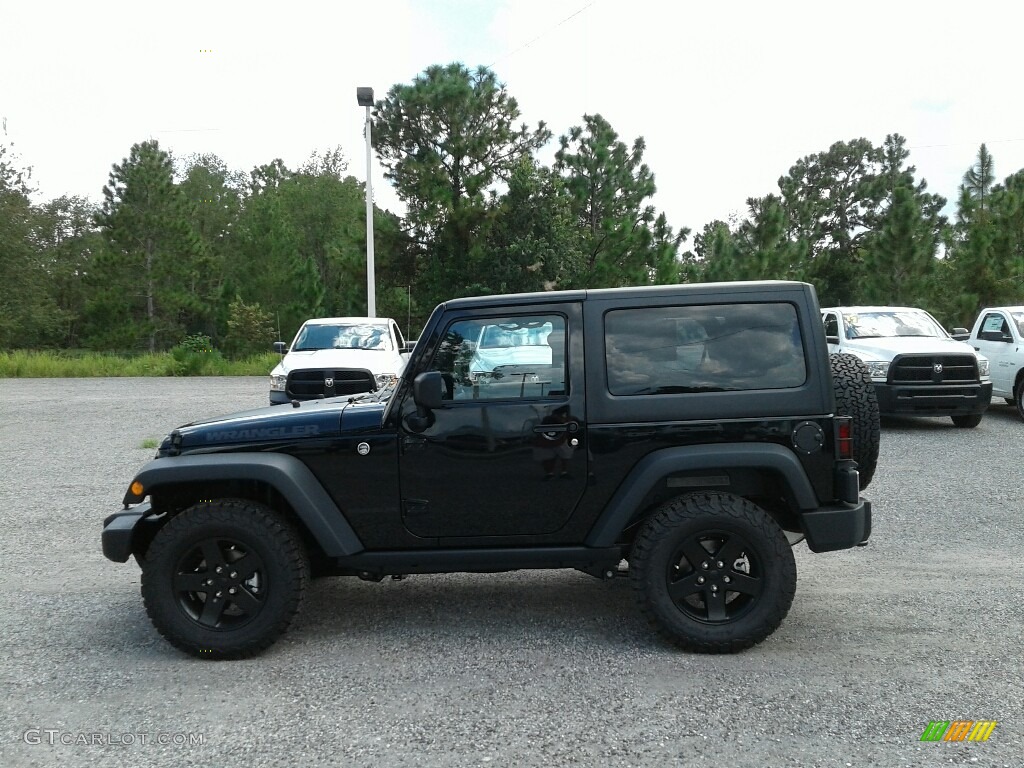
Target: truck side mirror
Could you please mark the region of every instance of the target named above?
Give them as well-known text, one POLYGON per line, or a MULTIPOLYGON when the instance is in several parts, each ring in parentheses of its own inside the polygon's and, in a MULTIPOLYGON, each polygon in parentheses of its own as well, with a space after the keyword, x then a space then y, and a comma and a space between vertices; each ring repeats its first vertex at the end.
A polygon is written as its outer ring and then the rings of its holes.
POLYGON ((967 329, 958 327, 952 329, 951 337, 955 340, 960 341, 967 341, 970 337, 970 333, 967 329))
POLYGON ((826 342, 829 344, 834 344, 838 345, 840 342, 838 336, 826 336, 826 342))
POLYGON ((288 349, 283 341, 277 341, 273 343, 273 348, 276 353, 283 355, 287 353, 288 349))

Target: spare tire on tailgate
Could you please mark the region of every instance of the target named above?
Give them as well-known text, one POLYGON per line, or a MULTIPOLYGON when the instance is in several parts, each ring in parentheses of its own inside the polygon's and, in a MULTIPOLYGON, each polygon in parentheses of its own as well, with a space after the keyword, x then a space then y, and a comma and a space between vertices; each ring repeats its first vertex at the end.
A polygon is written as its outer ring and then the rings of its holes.
POLYGON ((854 355, 842 353, 830 354, 830 364, 836 403, 836 416, 852 416, 854 459, 858 462, 860 488, 865 489, 871 481, 877 465, 880 441, 880 418, 877 398, 867 365, 854 355))

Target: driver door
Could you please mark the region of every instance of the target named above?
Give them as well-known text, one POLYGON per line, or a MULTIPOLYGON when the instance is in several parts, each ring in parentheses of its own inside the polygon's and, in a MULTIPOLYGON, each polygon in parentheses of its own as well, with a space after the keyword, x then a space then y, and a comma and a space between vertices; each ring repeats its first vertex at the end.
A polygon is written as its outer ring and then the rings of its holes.
POLYGON ((450 319, 426 369, 440 372, 445 382, 444 406, 431 410, 431 424, 420 433, 409 428, 408 416, 416 412, 411 394, 401 403, 400 468, 404 525, 416 536, 446 539, 551 534, 561 529, 571 516, 587 486, 586 418, 583 385, 581 309, 578 303, 533 306, 513 312, 475 311, 450 319))

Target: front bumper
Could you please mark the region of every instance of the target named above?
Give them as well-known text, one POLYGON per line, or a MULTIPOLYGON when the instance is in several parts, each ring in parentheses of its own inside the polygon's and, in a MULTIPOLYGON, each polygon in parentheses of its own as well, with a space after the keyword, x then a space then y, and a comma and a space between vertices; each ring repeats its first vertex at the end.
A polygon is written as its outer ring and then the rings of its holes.
POLYGON ((871 502, 861 496, 856 503, 843 503, 822 507, 812 511, 804 512, 801 517, 804 531, 809 548, 817 553, 851 548, 866 542, 871 535, 871 502))
POLYGON ((115 562, 126 562, 131 555, 143 551, 148 545, 159 526, 157 519, 152 510, 149 502, 145 502, 128 509, 119 511, 106 518, 101 536, 102 549, 104 556, 115 562))
POLYGON ((880 412, 884 414, 899 414, 929 416, 975 415, 984 413, 990 403, 992 392, 992 382, 963 384, 900 384, 876 383, 875 386, 880 412))

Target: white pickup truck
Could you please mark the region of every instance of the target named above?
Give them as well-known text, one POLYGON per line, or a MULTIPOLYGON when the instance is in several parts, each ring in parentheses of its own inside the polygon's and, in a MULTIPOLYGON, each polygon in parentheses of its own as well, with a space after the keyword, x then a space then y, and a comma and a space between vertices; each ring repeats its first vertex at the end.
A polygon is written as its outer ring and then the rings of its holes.
POLYGON ((830 353, 847 353, 855 355, 865 362, 871 374, 881 413, 924 416, 949 416, 957 427, 972 428, 978 425, 990 403, 993 385, 989 377, 989 360, 967 344, 955 339, 926 311, 909 307, 885 307, 849 306, 821 309, 830 353))
POLYGON ((986 308, 981 311, 971 332, 968 342, 972 347, 990 360, 993 395, 1004 398, 1008 404, 1015 404, 1019 414, 1024 420, 1024 306, 986 308))
POLYGON ((393 385, 402 373, 414 343, 406 341, 394 320, 386 317, 335 317, 310 319, 303 324, 289 348, 281 341, 275 342, 274 349, 284 356, 270 374, 270 405, 297 401, 348 395, 375 390, 393 385))

